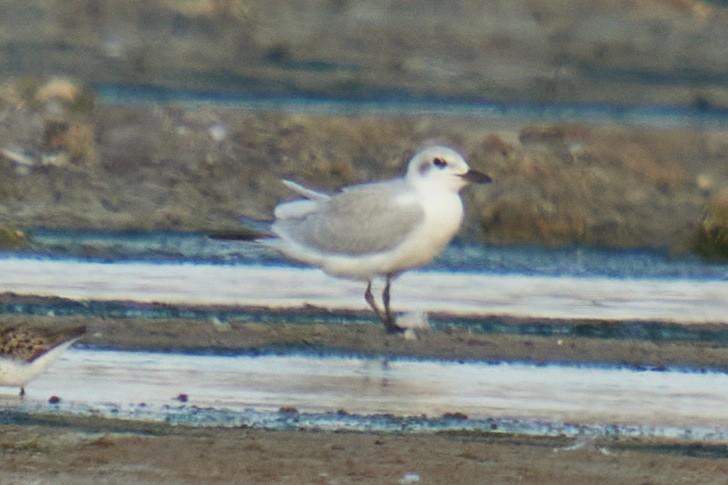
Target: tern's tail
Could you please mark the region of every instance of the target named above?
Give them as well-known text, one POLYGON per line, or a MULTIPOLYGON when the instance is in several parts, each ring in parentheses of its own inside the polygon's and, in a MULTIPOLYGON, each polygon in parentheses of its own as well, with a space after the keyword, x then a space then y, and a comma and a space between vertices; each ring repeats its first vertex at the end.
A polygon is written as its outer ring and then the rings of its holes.
MULTIPOLYGON (((327 200, 331 196, 304 187, 297 183, 289 180, 282 180, 282 183, 287 187, 305 198, 305 200, 297 200, 289 202, 284 202, 277 205, 274 210, 274 216, 278 219, 283 219, 301 217, 306 215, 316 209, 316 202, 327 200)), ((260 240, 276 237, 272 229, 273 221, 243 217, 239 218, 242 227, 236 231, 222 231, 208 234, 208 238, 219 240, 260 240)))
POLYGON ((272 225, 272 221, 256 219, 247 217, 242 217, 238 220, 241 224, 241 228, 237 230, 223 231, 215 232, 208 234, 209 238, 217 240, 258 240, 273 237, 272 225))

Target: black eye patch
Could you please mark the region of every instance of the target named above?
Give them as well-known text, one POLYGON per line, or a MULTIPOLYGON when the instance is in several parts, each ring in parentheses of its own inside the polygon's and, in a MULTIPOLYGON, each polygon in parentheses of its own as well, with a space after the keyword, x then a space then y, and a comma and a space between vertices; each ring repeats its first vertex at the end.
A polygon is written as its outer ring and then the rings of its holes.
POLYGON ((433 160, 433 164, 438 167, 441 168, 445 168, 443 167, 447 166, 447 162, 444 160, 440 158, 436 158, 433 160))

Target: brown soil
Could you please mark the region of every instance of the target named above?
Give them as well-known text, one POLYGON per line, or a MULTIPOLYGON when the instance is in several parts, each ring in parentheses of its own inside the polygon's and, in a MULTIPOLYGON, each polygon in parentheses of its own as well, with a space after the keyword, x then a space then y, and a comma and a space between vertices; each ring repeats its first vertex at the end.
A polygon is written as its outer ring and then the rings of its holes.
POLYGON ((39 418, 40 424, 21 426, 9 424, 0 425, 0 470, 2 484, 31 483, 78 484, 95 483, 184 484, 207 483, 311 484, 355 483, 380 484, 414 483, 441 484, 521 483, 526 484, 599 483, 622 484, 723 484, 728 471, 725 446, 636 439, 600 438, 572 451, 573 439, 532 437, 492 433, 448 433, 425 435, 289 431, 285 432, 248 429, 199 429, 86 418, 53 417, 39 418))
POLYGON ((340 98, 389 97, 631 105, 678 105, 704 108, 728 106, 728 89, 723 78, 728 66, 724 46, 728 44, 727 13, 724 2, 699 0, 559 0, 543 2, 529 0, 461 1, 449 7, 436 0, 407 3, 291 0, 273 3, 265 0, 149 0, 142 2, 107 0, 70 0, 62 3, 39 0, 5 0, 0 21, 0 51, 3 55, 0 76, 65 73, 90 83, 214 92, 332 96, 340 98))
POLYGON ((699 131, 611 125, 540 124, 464 117, 365 115, 308 115, 251 111, 216 106, 127 108, 100 106, 82 115, 65 112, 59 127, 56 116, 3 101, 0 94, 0 112, 12 113, 13 123, 0 125, 0 186, 0 224, 23 229, 32 227, 215 231, 229 231, 239 229, 238 216, 269 219, 275 202, 294 196, 279 181, 287 177, 321 190, 334 190, 344 185, 400 175, 412 150, 428 140, 437 139, 462 151, 472 166, 493 176, 494 183, 464 190, 467 217, 461 238, 499 244, 532 243, 618 247, 652 247, 685 250, 694 246, 700 223, 712 200, 723 200, 728 189, 728 130, 699 131), (220 140, 211 135, 217 126, 225 132, 220 140), (80 126, 94 131, 95 137, 87 138, 80 126))
MULTIPOLYGON (((728 9, 719 3, 696 0, 611 1, 590 0, 479 2, 466 0, 447 10, 434 0, 422 4, 294 1, 272 5, 264 1, 152 1, 139 3, 98 0, 55 3, 38 0, 6 1, 0 19, 0 75, 0 224, 22 229, 40 226, 134 229, 232 230, 240 215, 268 218, 276 201, 293 195, 278 182, 285 176, 324 189, 401 174, 408 156, 425 140, 438 139, 462 151, 473 166, 492 174, 495 184, 467 190, 468 221, 462 237, 494 243, 580 244, 625 247, 646 246, 684 250, 700 243, 700 219, 728 192, 728 131, 698 121, 674 128, 535 122, 484 117, 369 113, 330 114, 297 112, 292 105, 260 112, 216 105, 147 104, 130 107, 99 105, 88 85, 109 85, 249 95, 315 95, 330 99, 445 99, 566 104, 694 107, 699 114, 728 105, 728 89, 725 84, 728 9)), ((725 218, 710 217, 708 230, 724 244, 725 218)))
MULTIPOLYGON (((728 344, 711 341, 663 341, 611 338, 595 338, 575 336, 546 336, 518 335, 519 329, 532 324, 534 320, 507 319, 513 333, 477 334, 465 329, 421 332, 417 340, 408 340, 399 335, 387 335, 380 324, 339 325, 316 323, 245 323, 233 321, 223 324, 199 320, 123 318, 16 316, 8 315, 3 317, 2 325, 45 325, 62 326, 86 325, 88 331, 80 343, 126 350, 149 349, 182 351, 217 350, 223 352, 283 352, 290 351, 337 352, 364 355, 429 358, 450 360, 521 361, 540 363, 574 363, 624 365, 638 367, 662 368, 666 366, 724 370, 728 362, 728 344)), ((621 325, 617 323, 587 321, 560 322, 552 324, 583 325, 621 325)), ((694 331, 711 330, 711 325, 691 326, 694 331)))

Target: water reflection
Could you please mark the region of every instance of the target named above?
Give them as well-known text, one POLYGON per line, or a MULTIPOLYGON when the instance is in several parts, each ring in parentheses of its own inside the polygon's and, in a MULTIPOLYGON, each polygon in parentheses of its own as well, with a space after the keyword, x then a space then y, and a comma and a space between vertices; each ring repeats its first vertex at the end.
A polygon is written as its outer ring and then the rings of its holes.
POLYGON ((467 363, 397 359, 385 363, 380 359, 307 355, 211 356, 71 349, 48 372, 27 386, 28 395, 21 406, 48 411, 46 401, 51 394, 61 397, 61 410, 89 413, 114 411, 114 416, 132 419, 141 412, 144 419, 165 420, 170 412, 194 409, 204 411, 205 424, 215 425, 234 416, 243 420, 247 409, 259 412, 324 413, 357 416, 381 415, 441 417, 445 415, 466 417, 471 420, 513 419, 627 426, 727 428, 728 420, 724 404, 728 398, 728 375, 721 373, 701 373, 674 371, 641 371, 611 367, 467 363), (177 398, 182 394, 188 396, 183 404, 177 398))

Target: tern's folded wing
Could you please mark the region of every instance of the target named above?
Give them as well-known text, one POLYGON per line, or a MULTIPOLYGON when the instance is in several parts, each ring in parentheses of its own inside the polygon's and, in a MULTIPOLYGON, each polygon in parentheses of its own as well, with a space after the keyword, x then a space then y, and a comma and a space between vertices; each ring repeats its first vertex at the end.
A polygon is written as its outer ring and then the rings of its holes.
POLYGON ((306 198, 302 200, 296 200, 288 202, 284 202, 277 205, 274 210, 274 216, 278 219, 301 218, 317 210, 319 202, 328 200, 331 196, 304 187, 297 183, 289 180, 282 180, 282 184, 306 198))
POLYGON ((330 198, 330 196, 326 194, 312 190, 292 181, 283 179, 282 182, 285 186, 303 196, 309 199, 314 200, 326 200, 330 198))
POLYGON ((348 255, 362 255, 390 250, 406 239, 423 220, 424 213, 416 198, 408 195, 400 184, 383 183, 353 187, 333 196, 327 200, 316 202, 316 210, 305 214, 301 217, 278 220, 273 227, 274 232, 283 239, 322 253, 348 255))

